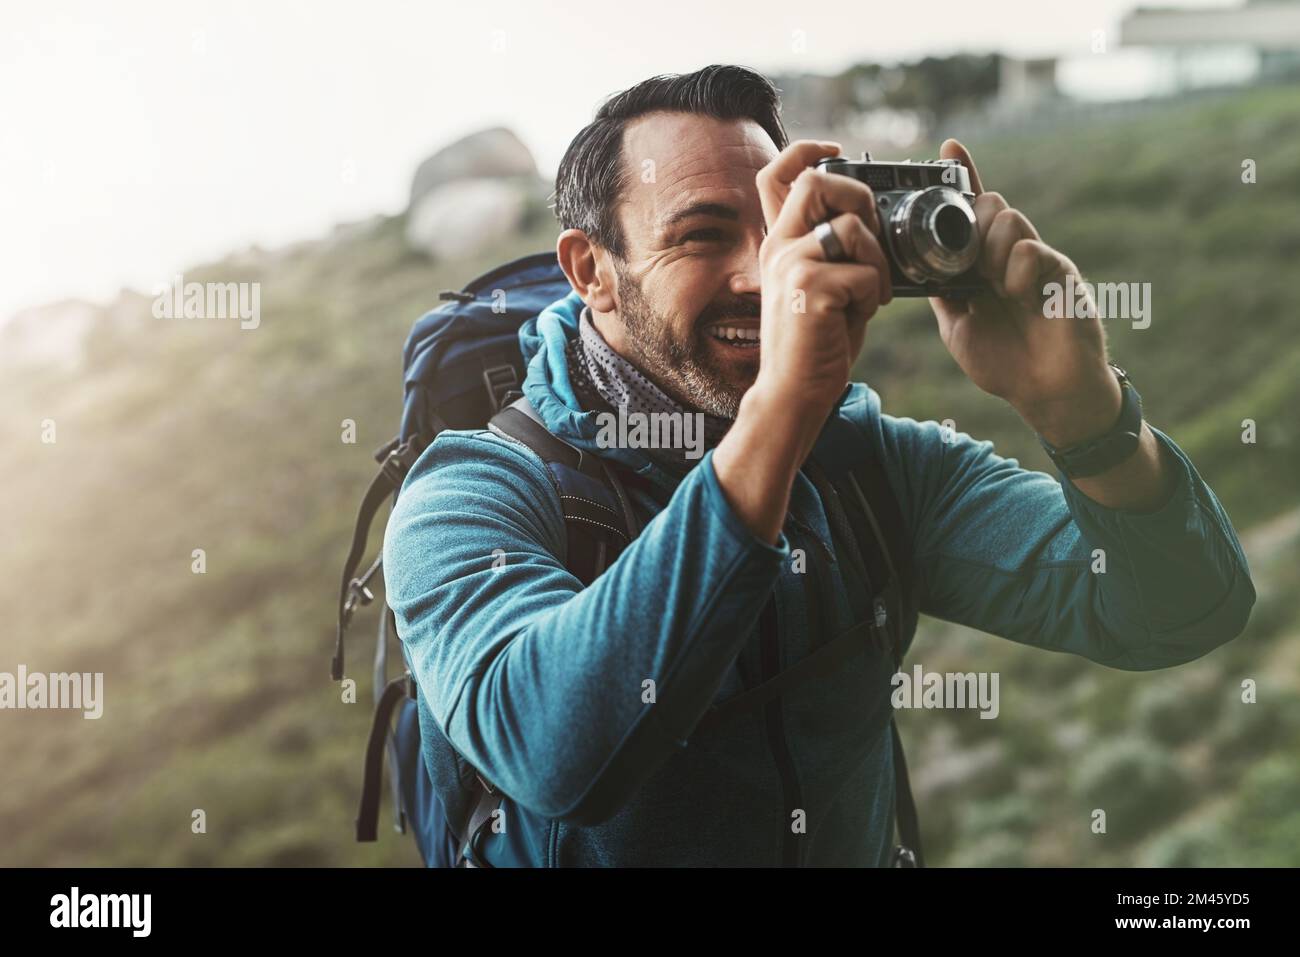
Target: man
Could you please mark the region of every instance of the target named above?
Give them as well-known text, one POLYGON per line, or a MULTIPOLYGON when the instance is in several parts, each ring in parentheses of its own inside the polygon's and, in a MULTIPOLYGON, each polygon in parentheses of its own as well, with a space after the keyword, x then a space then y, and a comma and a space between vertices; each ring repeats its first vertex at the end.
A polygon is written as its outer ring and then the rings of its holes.
MULTIPOLYGON (((913 552, 908 634, 920 611, 1044 649, 1070 652, 1121 670, 1156 669, 1193 660, 1241 632, 1255 598, 1246 563, 1227 515, 1170 438, 1144 424, 1136 448, 1098 474, 1060 482, 995 455, 989 443, 883 413, 867 385, 846 386, 870 319, 893 298, 873 197, 865 183, 811 168, 839 145, 786 139, 775 89, 748 69, 713 66, 689 75, 653 78, 609 100, 569 147, 557 175, 558 259, 574 290, 520 331, 528 372, 523 391, 552 433, 638 477, 638 507, 655 517, 589 588, 565 568, 565 529, 558 494, 539 457, 488 430, 443 433, 412 468, 389 524, 384 560, 389 602, 432 717, 459 752, 506 795, 503 830, 484 841, 483 858, 547 865, 883 865, 889 861, 895 807, 890 731, 892 658, 860 653, 830 675, 733 724, 693 734, 705 711, 797 661, 871 612, 809 469, 828 422, 840 422, 883 463, 913 552), (703 412, 708 451, 605 446, 596 416, 622 404, 632 412, 703 412), (828 218, 843 256, 832 262, 815 227, 828 218), (1106 551, 1107 573, 1092 573, 1094 548, 1106 551)), ((982 245, 980 268, 993 291, 966 302, 931 300, 943 342, 975 386, 1006 400, 1051 447, 1067 451, 1110 433, 1121 416, 1124 386, 1108 363, 1099 320, 1043 318, 1043 286, 1078 271, 996 192, 985 192, 965 148, 950 139, 941 152, 969 169, 982 245)))

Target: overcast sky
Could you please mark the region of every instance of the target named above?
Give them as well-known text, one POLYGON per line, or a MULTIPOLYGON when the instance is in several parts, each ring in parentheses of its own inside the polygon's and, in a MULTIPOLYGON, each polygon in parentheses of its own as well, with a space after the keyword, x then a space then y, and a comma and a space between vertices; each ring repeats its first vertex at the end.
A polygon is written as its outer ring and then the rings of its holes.
MULTIPOLYGON (((428 153, 463 134, 498 122, 514 127, 550 174, 569 140, 605 95, 655 73, 688 71, 711 62, 737 62, 768 71, 832 72, 858 60, 890 62, 931 53, 1000 51, 1024 55, 1085 55, 1097 29, 1114 32, 1134 0, 930 0, 926 4, 835 0, 735 0, 443 2, 260 0, 256 2, 77 2, 5 0, 0 9, 0 319, 20 307, 69 296, 108 299, 124 284, 147 291, 180 269, 254 242, 270 246, 323 234, 333 223, 402 210, 414 167, 428 153)), ((1184 5, 1223 5, 1223 0, 1185 0, 1184 5)))

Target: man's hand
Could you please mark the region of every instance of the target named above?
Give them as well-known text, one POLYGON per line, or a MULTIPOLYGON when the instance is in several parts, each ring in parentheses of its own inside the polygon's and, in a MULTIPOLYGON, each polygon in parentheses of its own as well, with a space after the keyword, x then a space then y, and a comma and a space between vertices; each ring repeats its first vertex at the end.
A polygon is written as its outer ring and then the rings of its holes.
POLYGON ((762 293, 760 371, 754 388, 778 397, 806 412, 813 440, 848 382, 851 367, 864 341, 867 320, 892 297, 887 261, 877 238, 880 228, 874 198, 868 185, 851 178, 822 172, 811 166, 819 159, 840 153, 838 145, 798 140, 758 173, 757 183, 768 231, 759 253, 762 293), (844 261, 828 262, 821 243, 811 230, 827 219, 844 251, 844 261))
POLYGON ((735 424, 714 454, 714 467, 726 495, 749 528, 769 542, 775 542, 783 522, 793 480, 848 382, 851 367, 862 346, 867 322, 879 306, 893 298, 887 261, 877 239, 879 224, 872 190, 860 181, 812 169, 817 160, 840 153, 838 144, 796 140, 760 171, 756 179, 768 232, 759 253, 761 280, 760 370, 754 385, 744 395, 735 424), (844 261, 829 262, 813 228, 828 218, 845 255, 844 261))
MULTIPOLYGON (((1054 282, 1064 284, 1069 275, 1082 282, 1076 267, 1066 256, 1044 243, 1028 218, 995 192, 985 192, 968 150, 951 138, 942 145, 939 156, 958 160, 969 172, 981 242, 979 269, 993 290, 964 301, 931 298, 943 342, 968 377, 982 390, 1007 400, 1033 429, 1059 449, 1106 434, 1119 417, 1122 395, 1118 381, 1107 363, 1104 329, 1095 307, 1076 319, 1044 317, 1045 285, 1054 282)), ((1171 471, 1164 466, 1154 434, 1144 425, 1139 447, 1132 457, 1102 475, 1074 482, 1088 496, 1110 507, 1149 508, 1164 500, 1171 471)))
POLYGON ((1077 268, 1067 257, 1042 241, 1031 221, 996 192, 985 192, 970 154, 958 141, 949 139, 941 146, 940 158, 957 159, 969 172, 981 245, 979 269, 993 290, 963 301, 931 298, 943 342, 970 380, 984 391, 1007 400, 1029 424, 1054 445, 1065 446, 1105 433, 1118 418, 1121 401, 1119 385, 1107 364, 1104 332, 1099 318, 1044 318, 1044 285, 1053 282, 1064 283, 1071 273, 1081 282, 1077 268))

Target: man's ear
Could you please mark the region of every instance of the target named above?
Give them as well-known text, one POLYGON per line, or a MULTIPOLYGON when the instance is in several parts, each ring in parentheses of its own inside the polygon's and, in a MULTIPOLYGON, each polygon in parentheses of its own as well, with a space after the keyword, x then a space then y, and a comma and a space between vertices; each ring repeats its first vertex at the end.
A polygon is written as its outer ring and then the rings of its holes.
POLYGON ((571 285, 595 314, 615 312, 616 304, 614 295, 615 283, 614 271, 606 251, 596 246, 583 230, 573 228, 562 231, 557 240, 557 259, 571 285))

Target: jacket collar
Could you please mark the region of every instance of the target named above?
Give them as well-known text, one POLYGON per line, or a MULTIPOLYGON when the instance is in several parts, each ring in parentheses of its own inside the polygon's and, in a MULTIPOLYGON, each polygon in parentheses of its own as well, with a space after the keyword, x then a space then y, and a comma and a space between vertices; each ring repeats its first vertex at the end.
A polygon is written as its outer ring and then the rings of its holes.
POLYGON ((634 448, 600 447, 595 441, 600 429, 596 411, 583 411, 571 384, 566 353, 567 340, 579 336, 579 319, 585 304, 575 290, 542 310, 535 318, 527 320, 520 328, 519 339, 526 368, 523 392, 550 431, 573 446, 617 463, 637 474, 670 488, 680 479, 655 462, 642 450, 634 448))

